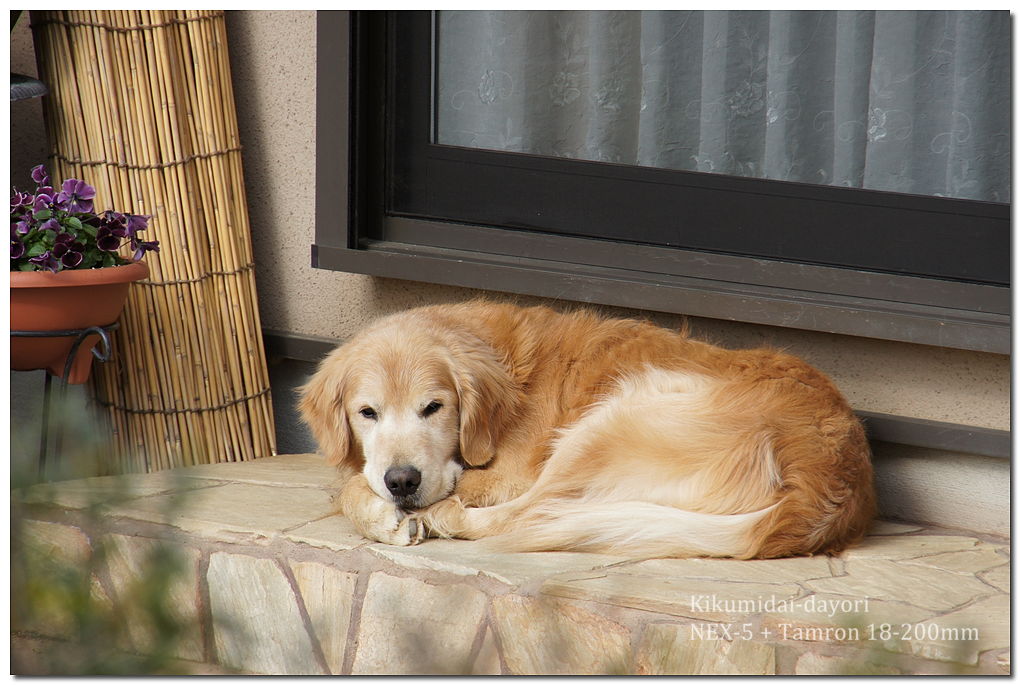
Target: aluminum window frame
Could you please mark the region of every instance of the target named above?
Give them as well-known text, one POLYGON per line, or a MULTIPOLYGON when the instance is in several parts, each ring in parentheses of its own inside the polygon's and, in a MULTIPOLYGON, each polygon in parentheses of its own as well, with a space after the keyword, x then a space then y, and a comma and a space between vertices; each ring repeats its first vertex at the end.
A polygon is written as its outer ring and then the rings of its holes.
MULTIPOLYGON (((1010 287, 896 274, 737 255, 554 234, 394 212, 388 199, 394 192, 391 162, 395 130, 412 125, 390 109, 396 79, 385 78, 386 68, 396 57, 391 23, 386 12, 318 12, 316 236, 311 259, 315 267, 417 281, 819 331, 1002 354, 1010 351, 1010 287)), ((435 145, 439 158, 460 153, 435 145)))

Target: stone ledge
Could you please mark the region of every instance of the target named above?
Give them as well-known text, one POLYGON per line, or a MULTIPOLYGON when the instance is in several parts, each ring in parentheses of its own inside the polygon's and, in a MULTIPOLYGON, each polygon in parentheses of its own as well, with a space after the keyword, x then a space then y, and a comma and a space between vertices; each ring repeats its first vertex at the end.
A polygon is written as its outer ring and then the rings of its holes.
MULTIPOLYGON (((714 559, 638 559, 577 553, 500 554, 468 541, 432 540, 411 549, 381 545, 361 538, 347 521, 330 513, 334 470, 315 455, 289 455, 249 462, 198 466, 155 474, 91 479, 43 485, 15 494, 25 513, 22 540, 49 563, 81 565, 98 544, 110 550, 91 579, 94 597, 113 603, 140 573, 140 560, 157 540, 170 541, 186 561, 183 575, 173 587, 174 605, 189 631, 173 656, 208 668, 270 674, 557 674, 566 673, 729 674, 912 673, 1001 674, 1009 672, 1009 542, 962 531, 938 531, 910 524, 879 521, 866 541, 839 556, 757 561, 714 559)), ((38 636, 66 638, 68 617, 50 616, 30 629, 38 636)), ((151 636, 133 627, 126 649, 144 652, 151 636)))

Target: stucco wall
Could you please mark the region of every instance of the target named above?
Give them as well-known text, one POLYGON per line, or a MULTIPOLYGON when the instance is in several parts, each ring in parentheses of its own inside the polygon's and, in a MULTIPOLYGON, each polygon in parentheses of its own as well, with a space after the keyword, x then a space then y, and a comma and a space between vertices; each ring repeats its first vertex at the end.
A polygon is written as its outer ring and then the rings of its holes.
MULTIPOLYGON (((458 300, 475 295, 477 291, 311 269, 309 248, 314 236, 315 86, 315 12, 270 12, 238 11, 228 13, 228 30, 255 246, 261 313, 265 327, 344 340, 373 317, 414 305, 458 300)), ((691 322, 694 332, 727 346, 777 345, 803 356, 831 375, 858 409, 1003 429, 1009 426, 1009 357, 697 318, 691 322)), ((605 308, 613 313, 645 315, 667 325, 677 325, 677 316, 605 308)), ((543 300, 521 297, 519 301, 529 303, 543 300)), ((559 307, 571 305, 546 301, 559 307)))

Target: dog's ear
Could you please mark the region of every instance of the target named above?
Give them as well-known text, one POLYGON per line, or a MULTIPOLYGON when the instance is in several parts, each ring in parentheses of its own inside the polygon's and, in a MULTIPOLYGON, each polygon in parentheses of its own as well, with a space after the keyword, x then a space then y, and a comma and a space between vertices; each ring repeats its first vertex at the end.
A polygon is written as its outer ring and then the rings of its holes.
POLYGON ((459 398, 460 410, 460 447, 462 459, 471 466, 481 466, 493 459, 500 436, 510 420, 519 400, 519 391, 513 382, 505 365, 491 348, 480 340, 459 340, 449 345, 451 371, 459 398))
POLYGON ((297 389, 300 396, 299 407, 304 422, 310 427, 322 453, 335 465, 342 465, 356 458, 349 424, 343 404, 343 398, 348 379, 350 364, 343 348, 338 348, 320 363, 319 367, 308 383, 297 389))

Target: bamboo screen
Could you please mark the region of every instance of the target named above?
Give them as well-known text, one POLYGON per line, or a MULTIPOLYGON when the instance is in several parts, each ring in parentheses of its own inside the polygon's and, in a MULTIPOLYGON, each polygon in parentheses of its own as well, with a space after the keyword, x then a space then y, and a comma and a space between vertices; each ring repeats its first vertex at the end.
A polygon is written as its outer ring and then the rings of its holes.
POLYGON ((274 427, 256 297, 250 234, 223 11, 39 11, 31 13, 40 75, 51 91, 43 101, 51 150, 49 167, 55 183, 72 176, 97 187, 95 207, 152 216, 144 240, 159 239, 161 252, 146 254, 150 278, 132 286, 127 307, 113 336, 114 356, 107 364, 95 364, 91 383, 95 398, 108 415, 115 439, 109 471, 152 471, 181 465, 247 460, 275 453, 274 427))

